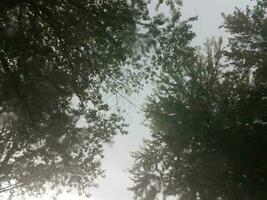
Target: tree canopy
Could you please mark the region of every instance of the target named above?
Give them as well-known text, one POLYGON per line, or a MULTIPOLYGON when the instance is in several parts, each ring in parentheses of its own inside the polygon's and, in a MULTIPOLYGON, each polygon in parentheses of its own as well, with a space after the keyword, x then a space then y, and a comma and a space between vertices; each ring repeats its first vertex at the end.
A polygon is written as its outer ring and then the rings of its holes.
POLYGON ((154 58, 154 63, 160 67, 160 73, 157 79, 154 93, 149 97, 144 109, 148 125, 152 132, 152 139, 146 140, 140 151, 134 153, 135 163, 131 170, 134 185, 131 189, 134 193, 136 199, 145 199, 149 200, 164 199, 168 196, 174 196, 178 199, 185 200, 213 200, 220 199, 224 200, 247 199, 254 200, 267 198, 267 183, 266 155, 267 135, 266 73, 267 65, 266 15, 267 1, 258 1, 254 8, 248 8, 244 11, 237 9, 232 15, 226 16, 224 27, 232 34, 225 49, 222 48, 222 40, 209 39, 205 45, 206 55, 190 45, 193 35, 188 24, 183 22, 177 29, 170 29, 161 38, 161 51, 154 58))
MULTIPOLYGON (((47 184, 53 188, 76 188, 81 193, 94 184, 94 179, 103 173, 100 167, 104 142, 109 142, 117 132, 125 133, 125 125, 120 115, 112 113, 102 96, 106 92, 116 92, 121 89, 130 92, 140 87, 140 81, 146 74, 147 69, 140 64, 140 55, 154 45, 157 34, 157 25, 165 22, 158 17, 150 18, 147 6, 149 2, 141 0, 135 1, 120 0, 116 1, 103 0, 99 1, 83 0, 13 0, 0 2, 0 145, 0 193, 13 190, 10 194, 23 194, 29 192, 34 195, 45 191, 47 184), (76 126, 80 120, 85 121, 83 127, 76 126)), ((168 3, 174 11, 176 2, 168 1, 168 3)))

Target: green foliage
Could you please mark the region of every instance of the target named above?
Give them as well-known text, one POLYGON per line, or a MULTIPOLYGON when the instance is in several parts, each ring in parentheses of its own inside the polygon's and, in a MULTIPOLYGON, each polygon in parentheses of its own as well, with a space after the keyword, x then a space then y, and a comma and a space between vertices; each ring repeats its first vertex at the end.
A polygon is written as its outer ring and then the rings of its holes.
POLYGON ((141 55, 150 51, 156 40, 157 25, 166 22, 150 19, 147 7, 148 2, 142 0, 134 1, 119 0, 115 1, 103 0, 99 1, 81 0, 35 0, 13 0, 9 1, 3 0, 0 4, 0 125, 0 193, 12 190, 9 194, 22 194, 26 193, 37 194, 44 192, 46 183, 60 192, 61 188, 76 188, 81 193, 94 184, 94 179, 103 173, 100 167, 104 142, 110 141, 115 134, 127 132, 122 117, 111 112, 101 96, 106 92, 116 92, 121 89, 129 93, 138 89, 146 71, 139 61, 141 55), (141 37, 145 38, 143 44, 137 50, 136 45, 141 37), (85 121, 83 127, 78 126, 81 120, 85 121), (142 34, 138 29, 143 29, 142 34))
POLYGON ((252 9, 248 9, 244 12, 237 10, 233 15, 226 17, 225 27, 229 30, 232 36, 225 51, 222 47, 222 41, 209 40, 205 45, 206 49, 206 55, 199 54, 198 49, 190 47, 189 43, 192 38, 187 36, 191 34, 189 29, 185 29, 184 34, 177 34, 173 29, 162 43, 163 47, 158 55, 154 57, 154 62, 160 67, 161 71, 156 83, 155 93, 150 98, 144 108, 148 125, 152 132, 152 139, 146 141, 142 149, 134 154, 136 161, 131 171, 133 177, 134 185, 131 189, 135 194, 136 199, 145 199, 150 200, 163 199, 169 196, 174 196, 178 199, 187 200, 210 200, 221 199, 225 200, 246 199, 257 200, 267 198, 267 171, 266 167, 267 153, 266 149, 267 141, 266 133, 267 129, 267 106, 266 102, 267 90, 265 71, 267 67, 267 60, 266 41, 264 33, 266 26, 266 1, 261 1, 252 9))

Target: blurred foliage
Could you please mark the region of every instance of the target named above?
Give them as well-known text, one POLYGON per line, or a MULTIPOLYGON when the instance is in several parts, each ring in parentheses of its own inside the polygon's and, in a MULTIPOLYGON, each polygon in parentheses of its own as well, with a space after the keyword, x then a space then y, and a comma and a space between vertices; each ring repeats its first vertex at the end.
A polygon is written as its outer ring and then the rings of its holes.
POLYGON ((267 20, 266 16, 267 2, 263 0, 258 2, 252 9, 248 8, 244 11, 238 9, 231 15, 225 17, 224 27, 232 34, 225 49, 222 48, 222 40, 209 39, 205 45, 205 54, 201 53, 198 48, 191 47, 190 42, 193 37, 190 27, 187 23, 183 23, 175 29, 171 29, 160 38, 161 47, 153 62, 160 67, 160 73, 156 81, 156 87, 154 92, 148 99, 144 109, 148 125, 152 132, 152 138, 145 141, 143 147, 133 155, 135 162, 131 170, 132 177, 134 184, 131 189, 135 195, 135 199, 153 200, 158 199, 165 199, 169 196, 173 196, 177 199, 186 200, 234 200, 241 199, 258 200, 267 198, 267 134, 267 70, 267 40, 266 36, 267 20))
MULTIPOLYGON (((116 93, 120 90, 129 93, 136 91, 142 87, 141 83, 148 71, 139 58, 153 49, 157 40, 157 32, 162 31, 157 26, 172 21, 168 19, 160 20, 157 13, 153 18, 149 16, 148 7, 149 1, 142 0, 132 1, 119 0, 115 1, 103 0, 98 1, 84 0, 4 0, 0 2, 0 148, 0 193, 7 192, 12 196, 28 194, 35 195, 42 193, 49 186, 59 192, 64 188, 68 189, 75 188, 81 193, 87 192, 87 188, 95 184, 94 179, 103 173, 100 167, 103 154, 103 144, 110 141, 117 132, 126 133, 125 124, 121 116, 111 112, 109 106, 103 100, 103 95, 108 92, 116 93)), ((173 14, 171 20, 178 12, 176 1, 165 1, 171 8, 173 14)))

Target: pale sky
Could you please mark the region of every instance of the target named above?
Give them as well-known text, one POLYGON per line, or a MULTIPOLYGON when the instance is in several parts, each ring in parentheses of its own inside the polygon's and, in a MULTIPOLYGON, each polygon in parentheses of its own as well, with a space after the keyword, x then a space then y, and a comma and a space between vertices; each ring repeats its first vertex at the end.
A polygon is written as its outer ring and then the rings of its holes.
MULTIPOLYGON (((92 200, 132 200, 132 193, 126 189, 132 185, 126 169, 130 168, 133 161, 130 156, 130 152, 136 151, 142 143, 143 137, 149 137, 149 130, 142 125, 143 117, 141 113, 138 113, 137 109, 129 105, 127 116, 127 121, 130 125, 129 130, 129 135, 125 136, 117 136, 115 139, 115 144, 111 147, 107 147, 105 153, 105 158, 103 161, 103 167, 106 171, 106 176, 104 180, 99 181, 99 187, 93 190, 92 200)), ((227 37, 223 29, 219 29, 218 27, 223 24, 223 19, 221 13, 229 14, 232 13, 235 7, 244 8, 252 2, 249 0, 184 0, 182 11, 182 19, 198 15, 198 20, 193 23, 193 30, 196 34, 196 39, 193 41, 194 45, 202 45, 206 40, 208 38, 213 36, 218 37, 220 36, 227 37)), ((143 103, 146 95, 151 92, 149 88, 145 88, 141 93, 130 99, 139 106, 143 103)))
MULTIPOLYGON (((149 130, 142 125, 143 117, 136 108, 130 105, 126 105, 127 109, 127 121, 130 125, 129 129, 129 134, 126 136, 117 136, 114 138, 115 142, 113 145, 107 145, 105 149, 105 157, 103 161, 103 167, 106 171, 106 177, 98 181, 99 187, 95 189, 92 189, 92 196, 88 199, 93 200, 132 200, 132 193, 126 189, 132 185, 126 169, 130 168, 133 161, 130 155, 130 152, 136 151, 142 143, 143 137, 149 137, 149 130)), ((224 30, 217 28, 224 22, 221 13, 223 12, 227 14, 232 13, 235 7, 243 8, 252 2, 248 0, 184 0, 182 11, 182 19, 184 19, 198 15, 198 20, 193 25, 193 30, 197 35, 193 45, 201 45, 205 42, 206 38, 214 36, 217 37, 221 36, 226 37, 224 30)), ((141 93, 130 98, 137 106, 141 106, 147 94, 149 94, 151 90, 147 86, 141 93)), ((79 198, 76 194, 64 194, 59 200, 85 200, 89 198, 79 198)), ((49 194, 41 200, 51 200, 49 194)), ((33 198, 28 200, 37 200, 33 198)))

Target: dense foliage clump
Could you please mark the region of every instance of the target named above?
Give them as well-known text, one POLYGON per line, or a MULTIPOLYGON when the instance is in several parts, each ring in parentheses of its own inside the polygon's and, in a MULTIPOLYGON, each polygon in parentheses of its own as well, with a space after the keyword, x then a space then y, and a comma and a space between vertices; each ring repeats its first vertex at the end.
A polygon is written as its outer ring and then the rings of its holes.
MULTIPOLYGON (((100 167, 103 143, 109 142, 117 132, 125 133, 125 125, 121 116, 111 112, 108 105, 103 100, 103 95, 107 92, 117 92, 122 89, 128 93, 138 89, 147 69, 141 65, 140 56, 147 53, 155 43, 157 24, 165 23, 165 20, 156 20, 160 17, 150 18, 147 7, 149 2, 141 0, 135 1, 117 0, 119 1, 102 0, 98 1, 84 0, 5 0, 0 2, 0 152, 0 193, 10 191, 10 194, 39 193, 45 190, 45 184, 59 190, 63 188, 76 188, 80 193, 90 186, 94 185, 94 179, 103 173, 100 167), (83 120, 83 125, 78 126, 83 120)), ((176 2, 168 1, 174 11, 176 2)))
POLYGON ((266 1, 259 1, 253 9, 248 8, 244 11, 237 10, 231 15, 225 17, 225 27, 231 34, 226 48, 222 49, 222 41, 208 40, 205 46, 206 54, 200 53, 198 49, 191 47, 190 42, 193 36, 187 24, 182 23, 178 28, 169 30, 161 38, 161 50, 154 59, 155 65, 160 66, 160 74, 156 83, 156 88, 154 94, 150 96, 144 108, 148 125, 152 132, 152 139, 146 141, 142 149, 134 154, 136 161, 131 171, 133 176, 134 186, 131 188, 134 192, 136 199, 145 199, 149 200, 162 199, 168 196, 174 196, 178 199, 189 200, 214 200, 218 199, 227 200, 246 199, 255 200, 267 198, 267 171, 266 167, 267 161, 267 101, 267 79, 266 75, 267 65, 267 34, 266 30, 267 24, 266 11, 267 5, 266 1))

